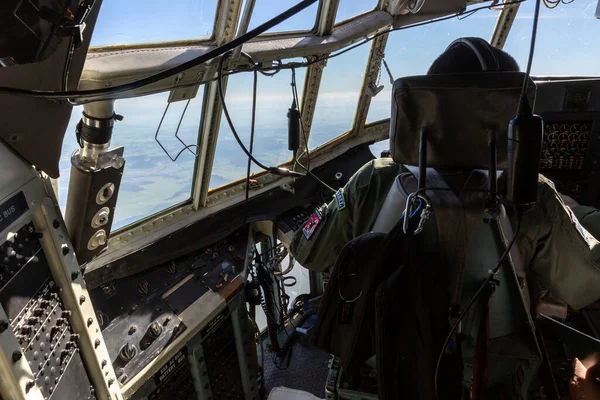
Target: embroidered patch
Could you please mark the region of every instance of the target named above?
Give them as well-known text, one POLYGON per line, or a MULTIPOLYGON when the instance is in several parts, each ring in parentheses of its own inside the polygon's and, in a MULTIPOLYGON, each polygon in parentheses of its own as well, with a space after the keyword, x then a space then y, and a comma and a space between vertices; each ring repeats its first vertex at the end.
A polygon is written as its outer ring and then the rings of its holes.
POLYGON ((346 208, 345 197, 344 199, 343 189, 339 189, 335 194, 334 197, 336 200, 336 202, 338 210, 342 210, 346 208))
POLYGON ((309 218, 305 224, 302 230, 304 235, 307 240, 309 240, 321 222, 322 220, 322 215, 319 209, 318 209, 313 212, 313 213, 309 218))
POLYGON ((574 223, 579 233, 589 247, 593 246, 592 245, 592 241, 590 237, 590 235, 587 231, 579 222, 575 216, 574 218, 574 223))

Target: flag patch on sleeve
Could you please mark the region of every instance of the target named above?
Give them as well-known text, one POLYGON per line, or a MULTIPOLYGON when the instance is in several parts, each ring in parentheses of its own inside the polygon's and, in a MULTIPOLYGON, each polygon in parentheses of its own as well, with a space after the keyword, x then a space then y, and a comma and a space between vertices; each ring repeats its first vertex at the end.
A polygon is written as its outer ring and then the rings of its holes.
POLYGON ((322 221, 322 215, 319 209, 316 209, 306 222, 302 230, 304 235, 307 240, 309 240, 315 231, 322 221))
POLYGON ((590 236, 591 236, 589 232, 585 229, 577 219, 578 218, 574 217, 574 223, 580 235, 584 240, 588 246, 589 247, 591 248, 593 246, 593 242, 590 236))
POLYGON ((346 208, 345 197, 344 199, 343 189, 339 189, 335 194, 334 197, 336 200, 336 202, 338 210, 342 210, 346 208))

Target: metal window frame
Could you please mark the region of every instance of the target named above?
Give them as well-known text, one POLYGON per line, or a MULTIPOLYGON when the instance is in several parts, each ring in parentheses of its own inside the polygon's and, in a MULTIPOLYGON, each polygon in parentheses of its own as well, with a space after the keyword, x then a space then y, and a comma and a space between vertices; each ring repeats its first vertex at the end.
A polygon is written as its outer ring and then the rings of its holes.
MULTIPOLYGON (((195 167, 192 200, 174 206, 121 229, 110 240, 111 248, 102 256, 91 263, 90 268, 96 268, 118 259, 128 252, 143 248, 150 243, 196 221, 206 218, 211 214, 239 202, 245 191, 245 180, 242 179, 209 191, 210 180, 222 111, 215 82, 206 84, 198 136, 198 144, 202 150, 195 167)), ((366 94, 367 86, 377 77, 381 64, 380 54, 385 51, 388 35, 382 35, 374 40, 371 47, 352 127, 349 131, 340 135, 311 153, 311 164, 313 168, 321 165, 357 144, 373 142, 386 139, 389 129, 389 119, 366 124, 366 120, 371 100, 366 94)), ((303 123, 309 139, 322 76, 326 62, 314 64, 307 68, 301 102, 303 123)), ((233 38, 241 16, 242 0, 220 0, 216 14, 222 17, 215 23, 214 40, 217 45, 233 38), (227 14, 218 11, 227 9, 227 14)), ((315 33, 324 36, 333 29, 339 0, 321 0, 318 13, 315 33)), ((292 178, 281 178, 262 172, 252 176, 258 181, 260 188, 251 192, 252 197, 292 182, 292 178)), ((375 10, 390 11, 396 6, 398 0, 380 0, 375 10)), ((493 37, 499 29, 504 29, 505 39, 510 31, 510 25, 496 23, 493 37)), ((206 71, 206 76, 215 76, 214 66, 206 71)), ((283 37, 288 34, 272 34, 271 36, 283 37)), ((288 161, 284 166, 293 167, 288 161)), ((301 151, 304 145, 302 140, 301 151)))

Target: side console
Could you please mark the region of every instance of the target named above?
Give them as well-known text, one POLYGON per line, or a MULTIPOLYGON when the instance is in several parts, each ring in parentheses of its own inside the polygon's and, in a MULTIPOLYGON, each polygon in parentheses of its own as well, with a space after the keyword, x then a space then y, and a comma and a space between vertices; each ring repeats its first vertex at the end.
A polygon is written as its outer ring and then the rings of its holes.
POLYGON ((0 142, 0 254, 0 373, 2 377, 0 396, 4 399, 107 399, 119 400, 123 398, 101 334, 99 325, 51 186, 47 180, 0 142))

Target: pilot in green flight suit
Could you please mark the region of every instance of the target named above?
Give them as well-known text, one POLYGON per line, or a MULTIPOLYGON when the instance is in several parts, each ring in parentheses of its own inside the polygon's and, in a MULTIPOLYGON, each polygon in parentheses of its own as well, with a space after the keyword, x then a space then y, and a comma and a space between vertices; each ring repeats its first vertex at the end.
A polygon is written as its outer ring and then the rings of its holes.
MULTIPOLYGON (((566 205, 550 180, 540 176, 538 191, 538 202, 535 208, 524 214, 521 229, 516 242, 522 254, 524 263, 529 273, 533 272, 541 285, 575 309, 583 307, 600 298, 600 246, 596 238, 600 238, 600 212, 594 208, 576 205, 572 199, 568 199, 572 208, 566 205)), ((365 165, 353 176, 334 200, 317 208, 305 225, 295 233, 291 245, 291 252, 299 263, 310 270, 324 271, 334 264, 338 254, 348 241, 372 229, 395 178, 406 169, 389 158, 374 159, 365 165)), ((446 50, 433 64, 427 73, 481 72, 480 64, 473 54, 462 46, 455 46, 446 50)), ((519 71, 518 65, 510 55, 498 49, 494 49, 502 70, 507 71, 519 71)))

